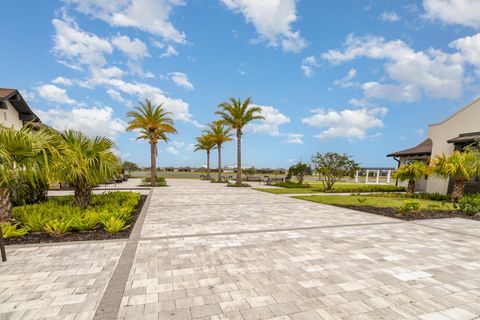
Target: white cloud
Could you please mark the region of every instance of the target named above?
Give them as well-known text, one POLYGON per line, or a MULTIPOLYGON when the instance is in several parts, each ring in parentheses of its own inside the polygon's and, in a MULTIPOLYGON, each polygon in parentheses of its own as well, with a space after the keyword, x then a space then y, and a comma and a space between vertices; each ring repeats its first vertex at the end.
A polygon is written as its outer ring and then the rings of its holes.
POLYGON ((318 65, 316 58, 313 56, 308 56, 302 60, 301 69, 303 73, 306 77, 311 77, 313 76, 315 72, 315 68, 319 67, 319 63, 318 65))
POLYGON ((177 155, 179 152, 175 147, 171 146, 168 147, 164 150, 168 153, 175 155, 177 155))
POLYGON ((69 86, 71 86, 73 83, 74 82, 70 79, 59 76, 53 80, 52 79, 52 83, 60 85, 69 86))
POLYGON ((480 1, 476 0, 423 0, 423 6, 425 10, 425 15, 428 19, 441 21, 441 22, 449 24, 457 24, 476 28, 480 28, 480 1))
POLYGON ((165 44, 159 41, 153 41, 153 45, 158 48, 163 49, 165 48, 164 52, 160 55, 161 58, 165 58, 178 55, 178 51, 171 45, 169 44, 165 44))
POLYGON ((255 0, 222 0, 228 9, 237 12, 242 13, 246 21, 253 24, 259 36, 258 41, 266 41, 269 46, 281 46, 284 51, 295 52, 299 52, 307 46, 306 40, 300 36, 299 31, 293 31, 291 25, 297 20, 296 9, 296 0, 265 0, 261 1, 255 0))
POLYGON ((246 130, 255 133, 266 133, 272 136, 277 136, 281 135, 279 130, 279 126, 286 123, 290 122, 290 118, 283 114, 277 109, 271 106, 267 106, 255 105, 262 109, 261 114, 265 119, 264 120, 260 120, 254 123, 247 125, 246 130))
POLYGON ((132 60, 138 60, 144 58, 148 56, 148 50, 146 44, 139 39, 138 38, 132 39, 125 35, 118 35, 112 39, 112 44, 125 54, 132 60))
POLYGON ((162 37, 167 41, 171 41, 177 43, 186 43, 186 38, 185 34, 174 27, 170 20, 170 16, 172 9, 176 6, 184 5, 184 1, 180 0, 123 0, 119 1, 91 0, 66 0, 76 5, 76 10, 102 20, 108 23, 112 26, 129 27, 137 28, 143 31, 162 37))
POLYGON ((339 111, 320 109, 312 110, 313 116, 302 119, 302 122, 310 126, 325 129, 315 137, 322 139, 325 139, 338 137, 342 137, 352 139, 362 139, 367 137, 367 130, 375 128, 382 128, 384 124, 380 118, 382 117, 387 113, 388 109, 384 108, 365 108, 361 109, 347 109, 339 111))
POLYGON ((380 14, 380 18, 382 21, 391 22, 396 22, 400 20, 400 18, 397 13, 393 12, 392 12, 385 11, 380 14))
POLYGON ((340 79, 335 80, 333 83, 335 85, 345 88, 353 87, 357 85, 358 84, 351 81, 352 80, 356 77, 357 73, 356 69, 352 68, 348 71, 348 74, 342 78, 340 79))
POLYGON ((113 109, 109 107, 103 107, 81 108, 74 107, 72 110, 66 110, 57 108, 46 111, 38 110, 35 111, 44 122, 52 126, 57 130, 61 131, 69 129, 74 130, 79 130, 90 136, 106 136, 111 138, 115 138, 120 133, 124 132, 126 126, 124 122, 118 118, 113 118, 113 109))
POLYGON ((285 143, 298 144, 303 144, 303 134, 293 133, 288 133, 286 134, 286 138, 284 141, 285 143))
POLYGON ((188 77, 185 73, 179 72, 171 72, 173 73, 169 73, 171 80, 177 85, 183 87, 188 90, 192 90, 195 88, 189 80, 188 77))
POLYGON ((449 46, 458 50, 459 50, 463 58, 466 62, 475 66, 479 75, 480 75, 480 33, 472 36, 467 36, 463 38, 460 38, 450 43, 449 46))
POLYGON ((374 36, 358 37, 350 34, 344 44, 344 50, 331 50, 322 54, 322 58, 335 65, 363 57, 373 59, 386 61, 385 68, 388 78, 393 82, 385 84, 373 81, 363 84, 363 88, 367 97, 411 102, 419 99, 423 96, 438 98, 457 98, 461 96, 464 82, 464 70, 462 57, 458 54, 448 54, 439 50, 431 49, 424 51, 415 51, 401 40, 387 41, 383 38, 374 36))
POLYGON ((44 99, 51 102, 61 104, 72 105, 76 103, 76 101, 68 96, 67 91, 64 89, 52 84, 44 84, 37 87, 36 89, 39 96, 44 99))
POLYGON ((77 63, 84 65, 102 65, 106 64, 105 54, 111 53, 113 49, 109 41, 105 39, 101 38, 94 34, 86 32, 80 29, 74 20, 65 15, 62 20, 56 19, 52 21, 55 29, 54 42, 54 51, 56 55, 65 60, 66 65, 77 69, 77 70, 82 68, 77 63))

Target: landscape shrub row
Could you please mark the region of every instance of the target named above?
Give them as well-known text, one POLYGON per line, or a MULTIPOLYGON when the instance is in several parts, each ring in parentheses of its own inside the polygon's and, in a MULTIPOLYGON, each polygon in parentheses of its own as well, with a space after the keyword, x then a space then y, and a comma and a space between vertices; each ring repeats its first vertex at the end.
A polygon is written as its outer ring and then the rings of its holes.
POLYGON ((4 238, 10 237, 21 236, 31 232, 45 232, 55 236, 60 236, 68 232, 73 231, 79 232, 91 230, 101 227, 108 233, 114 233, 119 232, 128 228, 128 224, 141 197, 140 193, 128 192, 113 192, 99 195, 92 195, 92 200, 91 205, 86 209, 81 209, 75 206, 73 196, 65 196, 53 198, 45 202, 34 204, 15 207, 13 210, 13 216, 14 220, 1 226, 4 238))
MULTIPOLYGON (((167 186, 166 178, 162 176, 157 176, 155 186, 167 186)), ((146 177, 142 179, 142 184, 145 185, 150 185, 151 183, 151 177, 146 177)))
POLYGON ((372 195, 371 196, 392 197, 396 198, 421 199, 425 200, 444 201, 450 201, 452 200, 451 195, 447 195, 438 193, 386 193, 387 194, 383 193, 384 194, 372 195))

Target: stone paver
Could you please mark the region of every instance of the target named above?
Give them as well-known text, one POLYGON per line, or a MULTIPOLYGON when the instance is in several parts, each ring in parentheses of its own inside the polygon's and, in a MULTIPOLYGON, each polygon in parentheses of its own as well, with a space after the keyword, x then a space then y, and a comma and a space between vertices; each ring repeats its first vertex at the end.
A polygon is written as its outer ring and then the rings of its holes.
POLYGON ((8 261, 0 264, 0 319, 91 319, 103 294, 104 289, 113 271, 125 244, 125 240, 113 241, 49 244, 45 245, 8 246, 8 261))
POLYGON ((479 222, 460 219, 434 220, 412 223, 245 189, 228 188, 206 182, 171 180, 171 188, 155 189, 117 319, 151 318, 156 319, 291 319, 471 319, 480 316, 480 240, 472 231, 480 227, 479 222))

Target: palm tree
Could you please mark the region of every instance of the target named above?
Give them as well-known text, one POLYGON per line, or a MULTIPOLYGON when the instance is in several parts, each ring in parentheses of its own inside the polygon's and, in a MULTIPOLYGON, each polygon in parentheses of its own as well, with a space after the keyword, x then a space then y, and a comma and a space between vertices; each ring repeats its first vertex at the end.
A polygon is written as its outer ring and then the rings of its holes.
POLYGON ((0 221, 11 218, 11 206, 10 195, 15 181, 19 175, 26 177, 34 186, 38 183, 44 183, 49 177, 51 173, 50 169, 58 151, 58 140, 52 132, 46 128, 34 131, 28 125, 19 130, 0 126, 0 221))
POLYGON ((215 142, 212 139, 211 135, 205 134, 201 136, 196 138, 197 142, 194 151, 199 151, 201 150, 206 151, 207 155, 207 179, 210 179, 210 154, 211 150, 215 148, 216 146, 215 142))
POLYGON ((91 138, 78 131, 69 130, 61 134, 62 149, 61 153, 61 157, 55 168, 55 173, 58 179, 68 183, 73 186, 75 203, 79 207, 83 209, 90 205, 91 195, 91 191, 95 186, 108 180, 118 175, 121 171, 121 164, 119 160, 112 151, 115 145, 111 140, 105 137, 95 137, 91 138))
POLYGON ((209 129, 204 131, 206 135, 210 135, 213 142, 214 142, 218 151, 218 181, 221 181, 222 177, 221 156, 221 152, 222 144, 232 140, 231 128, 226 126, 220 121, 216 121, 209 125, 209 129))
POLYGON ((415 189, 415 183, 417 179, 423 176, 427 175, 428 170, 428 166, 422 162, 416 161, 411 163, 405 164, 401 166, 393 172, 393 177, 398 179, 402 181, 408 181, 407 192, 414 193, 415 189))
POLYGON ((431 168, 434 173, 445 178, 454 178, 454 186, 452 194, 453 201, 456 201, 463 196, 464 192, 465 183, 470 180, 475 176, 480 174, 480 168, 478 165, 478 154, 479 153, 467 150, 466 152, 455 151, 448 157, 443 153, 434 157, 431 168))
POLYGON ((223 102, 218 106, 221 110, 216 112, 222 119, 223 122, 228 125, 236 131, 237 149, 237 171, 236 184, 241 186, 241 177, 242 173, 241 166, 241 140, 243 127, 250 122, 254 120, 265 119, 261 114, 262 109, 257 106, 253 106, 250 98, 248 98, 243 102, 239 99, 230 98, 228 102, 223 102))
POLYGON ((127 112, 127 116, 132 117, 126 131, 141 130, 140 136, 136 139, 141 139, 148 140, 150 145, 151 159, 151 185, 154 186, 156 182, 156 168, 157 146, 158 141, 168 141, 166 134, 172 133, 177 133, 172 119, 167 116, 172 113, 164 111, 162 103, 156 107, 153 106, 150 100, 146 99, 145 103, 140 103, 140 106, 135 107, 136 111, 127 112))

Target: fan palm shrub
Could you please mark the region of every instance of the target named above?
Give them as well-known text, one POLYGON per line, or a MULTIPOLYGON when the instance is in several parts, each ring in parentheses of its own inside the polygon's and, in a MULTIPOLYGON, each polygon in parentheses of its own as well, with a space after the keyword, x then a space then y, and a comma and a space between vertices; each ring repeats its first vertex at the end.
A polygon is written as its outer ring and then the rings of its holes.
POLYGON ((480 166, 479 161, 480 159, 478 151, 468 149, 466 152, 454 151, 449 157, 444 154, 435 156, 432 162, 431 167, 432 172, 435 174, 445 178, 454 178, 454 183, 452 197, 453 201, 458 201, 458 199, 464 195, 464 188, 467 181, 480 174, 480 166))
POLYGON ((205 134, 211 136, 212 141, 215 143, 218 154, 218 181, 222 180, 221 152, 222 146, 225 142, 232 141, 232 129, 224 124, 222 121, 217 121, 210 124, 208 129, 204 131, 205 134))
POLYGON ((408 181, 407 192, 414 193, 416 180, 428 174, 428 167, 424 162, 415 161, 415 162, 404 164, 398 168, 394 171, 392 176, 397 179, 397 178, 402 181, 408 181))
POLYGON ((205 134, 201 136, 196 138, 197 142, 195 145, 195 147, 194 151, 205 151, 207 155, 207 178, 210 179, 210 154, 212 149, 216 148, 216 145, 212 138, 212 136, 208 134, 205 134))
POLYGON ((74 187, 74 198, 76 206, 83 209, 89 206, 91 201, 91 191, 98 184, 103 183, 121 173, 121 164, 119 160, 112 151, 115 145, 109 138, 97 136, 91 138, 78 131, 69 130, 60 135, 62 146, 61 157, 58 162, 55 169, 55 173, 59 181, 63 181, 68 183, 74 187))
POLYGON ((11 217, 11 204, 10 195, 18 177, 26 178, 32 185, 45 183, 50 175, 51 171, 50 169, 58 152, 58 140, 53 132, 48 129, 33 130, 28 125, 19 130, 0 126, 0 221, 6 220, 11 217))
POLYGON ((253 105, 250 98, 248 98, 244 101, 238 99, 230 98, 228 102, 224 102, 219 105, 220 111, 215 112, 215 114, 219 115, 224 123, 232 128, 236 132, 237 150, 237 167, 236 184, 241 186, 241 177, 242 173, 241 166, 241 140, 244 126, 254 120, 266 119, 261 114, 262 108, 253 105))
POLYGON ((136 139, 141 139, 148 140, 150 145, 151 165, 151 185, 154 186, 155 184, 157 172, 156 173, 157 145, 158 141, 168 141, 167 134, 171 134, 178 133, 174 126, 174 121, 168 116, 172 113, 164 111, 162 103, 155 107, 150 100, 146 99, 144 103, 140 103, 140 106, 135 107, 135 111, 128 112, 127 116, 131 118, 128 124, 127 131, 140 130, 140 134, 136 139))

